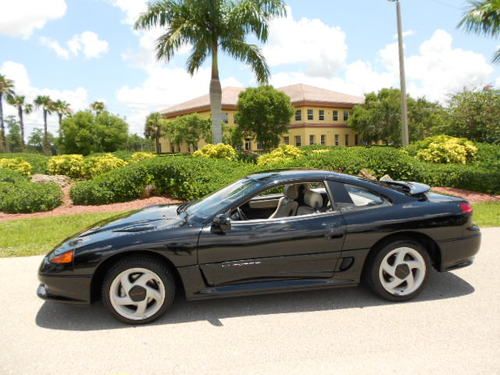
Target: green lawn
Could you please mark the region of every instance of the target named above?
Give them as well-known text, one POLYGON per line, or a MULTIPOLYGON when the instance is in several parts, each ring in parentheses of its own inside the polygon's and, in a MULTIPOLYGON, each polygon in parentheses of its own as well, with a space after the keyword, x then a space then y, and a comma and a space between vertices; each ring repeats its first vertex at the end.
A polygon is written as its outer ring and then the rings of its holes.
POLYGON ((26 256, 44 254, 51 250, 53 247, 66 238, 89 227, 98 222, 118 214, 119 213, 93 213, 91 214, 84 214, 43 218, 21 219, 17 220, 0 222, 0 257, 21 256, 26 256))
POLYGON ((475 223, 482 227, 500 227, 500 202, 489 202, 487 203, 477 203, 473 205, 474 209, 473 215, 475 223))
MULTIPOLYGON (((91 226, 97 222, 119 214, 117 213, 99 213, 97 214, 84 214, 44 218, 24 219, 2 222, 0 222, 0 257, 23 256, 45 254, 61 241, 75 233, 91 226)), ((474 205, 474 222, 482 227, 495 226, 500 227, 500 203, 478 203, 474 205)))

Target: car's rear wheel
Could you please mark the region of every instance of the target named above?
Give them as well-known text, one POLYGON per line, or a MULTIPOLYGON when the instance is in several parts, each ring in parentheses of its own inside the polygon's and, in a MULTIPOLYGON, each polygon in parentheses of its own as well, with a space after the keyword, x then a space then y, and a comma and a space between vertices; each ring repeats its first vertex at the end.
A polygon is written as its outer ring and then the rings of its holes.
POLYGON ((102 287, 103 303, 115 318, 129 324, 142 324, 151 322, 161 316, 172 305, 175 294, 175 282, 169 268, 154 258, 133 256, 118 261, 106 274, 102 287))
POLYGON ((423 289, 428 279, 428 275, 430 270, 430 259, 428 254, 424 247, 418 242, 411 240, 400 240, 389 243, 380 249, 369 259, 365 276, 369 287, 378 295, 385 299, 398 302, 410 300, 418 295, 423 289))

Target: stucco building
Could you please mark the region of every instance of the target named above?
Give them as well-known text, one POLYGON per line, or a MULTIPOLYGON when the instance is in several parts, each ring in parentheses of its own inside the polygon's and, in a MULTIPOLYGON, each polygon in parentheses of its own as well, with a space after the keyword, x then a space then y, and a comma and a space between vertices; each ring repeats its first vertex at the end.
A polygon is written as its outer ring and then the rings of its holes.
MULTIPOLYGON (((355 105, 363 103, 364 98, 332 91, 304 84, 296 84, 278 88, 290 97, 295 110, 288 127, 288 132, 281 136, 281 143, 299 146, 318 144, 330 146, 353 146, 359 143, 358 135, 346 124, 355 105)), ((210 117, 210 109, 209 94, 173 106, 160 112, 164 118, 171 119, 188 114, 197 113, 202 116, 210 117)), ((245 89, 237 87, 225 87, 222 93, 222 110, 225 123, 230 127, 235 125, 235 115, 237 108, 238 95, 245 89)), ((189 150, 187 145, 174 145, 166 138, 162 138, 161 143, 162 152, 188 152, 194 150, 189 150)), ((257 151, 261 148, 254 139, 246 138, 243 143, 245 150, 257 151)), ((198 149, 206 143, 202 139, 198 145, 198 149)))

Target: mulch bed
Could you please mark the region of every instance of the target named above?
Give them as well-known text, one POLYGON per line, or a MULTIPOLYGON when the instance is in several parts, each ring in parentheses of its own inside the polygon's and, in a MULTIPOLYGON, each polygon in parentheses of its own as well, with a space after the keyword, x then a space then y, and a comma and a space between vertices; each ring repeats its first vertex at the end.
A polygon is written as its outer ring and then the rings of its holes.
POLYGON ((500 202, 500 195, 490 195, 488 194, 475 192, 467 190, 453 188, 443 187, 433 187, 432 190, 436 192, 461 197, 467 200, 472 203, 487 202, 500 202))

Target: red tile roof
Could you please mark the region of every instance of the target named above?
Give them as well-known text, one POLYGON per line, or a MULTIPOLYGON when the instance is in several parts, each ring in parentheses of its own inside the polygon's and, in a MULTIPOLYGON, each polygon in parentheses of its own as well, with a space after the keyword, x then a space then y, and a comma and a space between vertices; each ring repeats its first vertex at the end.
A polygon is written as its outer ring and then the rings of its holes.
MULTIPOLYGON (((299 105, 351 107, 356 104, 360 104, 364 102, 364 98, 341 93, 304 84, 295 84, 279 88, 278 89, 286 93, 291 99, 293 105, 299 105)), ((187 113, 195 112, 208 111, 210 107, 209 95, 204 95, 170 107, 159 112, 168 116, 175 116, 187 113)), ((223 110, 236 109, 239 94, 246 88, 236 87, 227 87, 222 89, 222 104, 223 110)))

